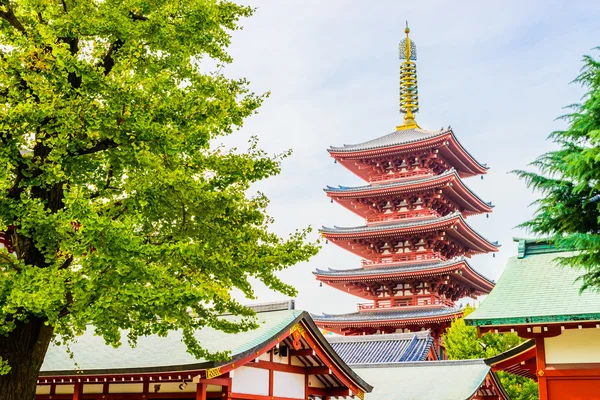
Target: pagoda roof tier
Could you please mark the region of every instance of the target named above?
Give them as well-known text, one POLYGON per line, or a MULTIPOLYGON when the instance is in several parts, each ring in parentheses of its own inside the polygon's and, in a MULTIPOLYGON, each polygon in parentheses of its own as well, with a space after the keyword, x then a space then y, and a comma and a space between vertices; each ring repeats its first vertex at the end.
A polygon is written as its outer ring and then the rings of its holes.
POLYGON ((450 165, 456 169, 461 177, 473 176, 486 173, 488 167, 474 159, 460 143, 451 129, 444 129, 437 131, 430 131, 418 128, 398 130, 378 138, 358 144, 346 145, 339 147, 331 146, 328 150, 331 156, 364 179, 369 180, 369 171, 356 168, 356 161, 370 158, 374 158, 388 155, 408 153, 423 150, 438 149, 440 154, 450 165))
POLYGON ((475 290, 474 295, 481 295, 489 293, 494 288, 494 282, 488 279, 474 270, 466 260, 462 256, 452 260, 419 264, 401 265, 403 264, 391 264, 385 267, 361 268, 342 270, 333 269, 323 270, 317 269, 314 273, 317 279, 333 287, 344 290, 347 283, 355 283, 390 282, 432 277, 436 276, 449 275, 454 279, 475 290))
MULTIPOLYGON (((456 212, 442 217, 416 221, 386 224, 378 224, 353 227, 323 227, 321 231, 322 235, 342 247, 358 255, 370 260, 380 258, 382 254, 373 251, 365 241, 371 239, 379 239, 392 241, 403 236, 412 237, 428 233, 443 232, 444 238, 450 238, 456 243, 460 243, 464 250, 462 254, 468 257, 475 254, 498 251, 499 246, 497 242, 490 242, 475 231, 468 225, 460 213, 456 212)), ((445 259, 452 258, 457 255, 441 254, 445 259)))
POLYGON ((463 310, 459 308, 444 307, 426 308, 419 307, 402 310, 357 312, 345 314, 333 314, 311 315, 317 326, 327 330, 342 334, 347 330, 352 330, 352 328, 374 328, 383 330, 387 328, 400 328, 416 326, 423 327, 427 325, 436 325, 442 323, 448 323, 457 318, 462 317, 463 310))
POLYGON ((443 195, 456 205, 464 216, 492 212, 493 205, 489 202, 485 202, 466 186, 454 168, 441 174, 420 179, 408 180, 384 184, 374 184, 355 187, 340 186, 336 187, 328 186, 324 190, 328 196, 350 210, 365 218, 373 213, 373 209, 366 207, 357 207, 353 200, 360 199, 367 199, 390 196, 394 196, 439 189, 443 195))

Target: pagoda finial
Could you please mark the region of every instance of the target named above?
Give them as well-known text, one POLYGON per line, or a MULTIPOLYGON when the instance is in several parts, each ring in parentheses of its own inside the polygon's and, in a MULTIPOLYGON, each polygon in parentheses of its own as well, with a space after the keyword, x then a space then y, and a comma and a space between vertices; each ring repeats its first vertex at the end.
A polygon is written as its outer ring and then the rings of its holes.
POLYGON ((408 26, 407 21, 405 30, 406 38, 401 41, 399 47, 400 59, 405 61, 401 62, 400 71, 400 112, 404 114, 404 125, 397 126, 397 130, 402 130, 414 128, 419 128, 415 120, 414 114, 418 111, 418 92, 415 60, 417 59, 416 45, 409 37, 410 30, 408 26))

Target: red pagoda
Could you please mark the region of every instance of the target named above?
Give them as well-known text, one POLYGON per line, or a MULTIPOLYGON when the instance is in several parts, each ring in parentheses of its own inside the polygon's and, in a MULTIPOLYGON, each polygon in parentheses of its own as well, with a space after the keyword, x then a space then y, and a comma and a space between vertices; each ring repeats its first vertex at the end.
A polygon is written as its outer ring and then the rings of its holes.
POLYGON ((346 270, 316 270, 315 275, 321 282, 365 299, 368 303, 358 305, 358 311, 351 314, 314 316, 315 322, 323 329, 344 335, 357 335, 430 330, 440 357, 442 352, 439 338, 453 319, 462 316, 462 311, 456 305, 457 300, 466 297, 475 297, 491 292, 493 283, 475 271, 466 260, 473 255, 498 251, 498 244, 487 241, 464 221, 468 216, 492 212, 492 205, 482 200, 463 183, 463 178, 485 174, 488 168, 476 161, 459 143, 451 128, 432 131, 420 129, 413 115, 419 110, 416 74, 416 47, 406 27, 406 37, 400 44, 401 63, 400 72, 400 110, 405 116, 403 125, 397 127, 395 132, 360 144, 329 148, 329 153, 335 160, 367 182, 363 187, 329 187, 324 190, 330 198, 366 220, 366 225, 357 227, 324 227, 320 233, 329 241, 363 258, 361 268, 346 270))

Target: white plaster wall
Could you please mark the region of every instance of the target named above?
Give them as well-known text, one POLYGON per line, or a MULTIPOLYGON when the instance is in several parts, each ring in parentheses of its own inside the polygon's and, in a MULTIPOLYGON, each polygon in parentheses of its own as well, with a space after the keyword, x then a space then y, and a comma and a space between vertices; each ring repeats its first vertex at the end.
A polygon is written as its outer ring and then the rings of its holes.
MULTIPOLYGON (((183 393, 196 392, 196 384, 188 382, 186 386, 182 389, 184 390, 179 389, 179 385, 183 382, 169 382, 165 383, 161 383, 161 388, 159 393, 183 393)), ((153 392, 153 387, 154 386, 150 385, 150 391, 153 392)))
POLYGON ((103 384, 84 384, 82 390, 83 394, 101 394, 103 391, 103 384))
MULTIPOLYGON (((119 384, 110 384, 108 392, 112 394, 115 393, 143 393, 143 383, 129 383, 125 384, 121 383, 119 384)), ((149 389, 153 393, 154 383, 150 383, 149 389)), ((154 384, 160 384, 162 389, 162 383, 158 382, 154 384)))
POLYGON ((277 397, 298 398, 305 399, 305 375, 278 371, 274 371, 273 395, 277 397))
POLYGON ((291 361, 291 365, 298 366, 304 366, 304 364, 296 357, 292 357, 291 361))
POLYGON ((50 385, 38 385, 36 388, 36 394, 40 395, 49 394, 50 394, 50 389, 51 389, 50 385))
MULTIPOLYGON (((214 385, 207 385, 207 392, 221 392, 222 390, 222 386, 214 385)), ((196 385, 196 384, 193 384, 194 389, 195 391, 196 385)), ((189 383, 188 385, 190 385, 189 383)))
POLYGON ((270 354, 266 352, 262 354, 258 357, 260 359, 258 360, 270 361, 270 354))
POLYGON ((262 395, 268 395, 269 387, 269 371, 265 369, 246 367, 241 367, 236 369, 232 381, 232 391, 235 393, 240 393, 262 395))
POLYGON ((600 363, 600 329, 594 328, 589 328, 585 329, 566 329, 558 336, 544 339, 546 362, 548 364, 573 363, 600 363))
POLYGON ((66 385, 56 385, 55 393, 58 394, 73 394, 74 392, 74 384, 68 384, 66 385))
POLYGON ((278 355, 277 355, 273 357, 273 362, 276 363, 288 364, 288 357, 282 357, 278 355))
POLYGON ((322 382, 317 379, 315 375, 309 375, 309 379, 308 386, 311 387, 319 388, 323 388, 325 387, 322 382))

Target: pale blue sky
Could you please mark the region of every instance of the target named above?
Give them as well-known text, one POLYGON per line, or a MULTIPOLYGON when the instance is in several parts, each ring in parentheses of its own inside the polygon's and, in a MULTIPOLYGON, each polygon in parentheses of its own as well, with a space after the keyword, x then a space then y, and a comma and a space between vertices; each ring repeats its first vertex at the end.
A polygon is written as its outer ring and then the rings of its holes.
MULTIPOLYGON (((258 7, 255 16, 243 22, 244 30, 235 33, 231 50, 235 62, 227 70, 230 76, 247 76, 255 92, 271 91, 272 95, 257 115, 251 118, 242 131, 235 134, 227 143, 245 143, 249 135, 258 135, 262 148, 273 154, 292 147, 294 154, 285 161, 281 175, 256 186, 271 199, 270 214, 277 220, 273 229, 281 235, 303 226, 362 225, 362 220, 337 204, 331 204, 321 189, 327 185, 354 185, 362 183, 355 176, 331 159, 326 150, 331 145, 362 142, 391 132, 402 119, 398 112, 398 43, 403 37, 404 21, 409 20, 412 38, 417 44, 420 109, 417 120, 422 128, 434 130, 451 125, 460 141, 475 158, 491 168, 483 180, 472 178, 465 181, 480 197, 497 205, 489 220, 482 216, 470 217, 468 222, 489 240, 499 240, 503 246, 494 259, 491 255, 475 256, 470 264, 490 278, 497 280, 508 257, 516 253, 511 237, 525 234, 513 228, 532 214, 528 204, 536 198, 508 171, 525 166, 552 145, 545 140, 549 132, 564 126, 554 119, 563 112, 562 107, 579 100, 582 89, 569 83, 579 72, 581 56, 600 44, 600 1, 444 1, 254 0, 247 3, 258 7)), ((352 312, 361 300, 325 286, 321 289, 311 273, 317 268, 358 268, 359 258, 329 243, 312 260, 281 273, 282 278, 299 288, 297 307, 316 313, 352 312)), ((270 301, 282 298, 257 284, 258 301, 270 301)))

